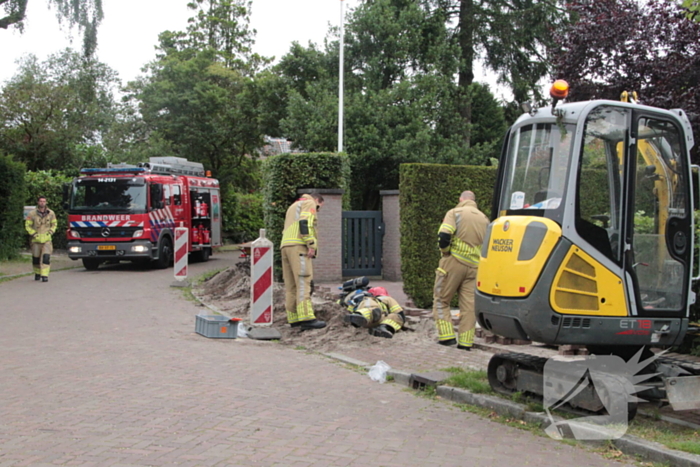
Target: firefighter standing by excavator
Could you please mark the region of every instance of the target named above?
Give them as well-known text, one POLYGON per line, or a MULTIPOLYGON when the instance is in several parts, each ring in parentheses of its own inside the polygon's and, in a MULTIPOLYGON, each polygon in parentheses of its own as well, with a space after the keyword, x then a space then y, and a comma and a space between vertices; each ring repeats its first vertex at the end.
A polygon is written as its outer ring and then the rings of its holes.
POLYGON ((405 320, 405 314, 402 308, 396 300, 390 296, 384 287, 373 287, 366 291, 359 290, 354 294, 349 294, 344 302, 351 313, 345 316, 344 320, 356 327, 369 328, 369 334, 378 337, 390 338, 403 327, 405 320))
POLYGON ((442 254, 435 278, 433 312, 438 332, 438 343, 445 346, 457 344, 459 349, 470 350, 473 344, 476 321, 474 307, 474 289, 481 248, 489 221, 487 217, 478 209, 473 191, 464 191, 461 195, 457 206, 447 212, 438 232, 438 245, 442 254), (457 338, 455 338, 450 308, 451 298, 459 291, 459 305, 460 315, 457 338))
POLYGON ((316 214, 324 202, 322 195, 316 194, 305 194, 288 208, 286 215, 284 229, 281 244, 281 250, 283 273, 286 295, 285 305, 288 322, 292 327, 300 327, 304 330, 324 328, 327 324, 323 321, 316 319, 311 300, 313 273, 312 259, 317 255, 318 247, 318 241, 316 237, 316 214))
POLYGON ((57 227, 57 220, 54 212, 47 207, 47 201, 45 197, 41 196, 37 199, 38 207, 30 212, 25 221, 25 229, 31 237, 31 246, 33 270, 35 274, 34 279, 37 281, 48 282, 48 277, 50 270, 50 257, 53 251, 52 240, 52 236, 55 232, 57 227))

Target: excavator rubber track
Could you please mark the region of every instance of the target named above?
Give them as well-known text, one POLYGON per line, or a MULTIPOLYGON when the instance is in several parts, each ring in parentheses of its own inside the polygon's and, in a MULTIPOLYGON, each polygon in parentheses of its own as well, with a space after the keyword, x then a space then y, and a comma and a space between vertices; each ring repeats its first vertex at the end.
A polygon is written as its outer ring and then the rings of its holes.
MULTIPOLYGON (((488 378, 491 388, 497 393, 508 396, 518 393, 544 401, 545 392, 544 369, 548 359, 526 354, 512 353, 501 353, 493 355, 488 366, 488 378)), ((563 382, 563 388, 576 386, 583 381, 582 390, 578 391, 563 404, 555 404, 565 411, 581 415, 588 414, 605 414, 610 401, 611 394, 599 394, 591 381, 583 379, 580 382, 577 376, 573 376, 565 372, 549 374, 548 384, 556 388, 558 382, 563 382)), ((605 377, 618 392, 624 388, 626 381, 624 377, 617 375, 610 375, 605 377)), ((627 413, 630 420, 635 416, 637 409, 637 401, 632 397, 627 404, 627 413)), ((551 397, 552 393, 552 387, 548 387, 551 397)), ((566 394, 566 388, 561 394, 566 394)))
POLYGON ((493 390, 498 393, 505 395, 511 395, 519 391, 517 385, 517 381, 520 371, 524 369, 538 373, 542 375, 547 359, 527 354, 521 353, 510 352, 496 354, 490 359, 488 367, 488 380, 493 390))

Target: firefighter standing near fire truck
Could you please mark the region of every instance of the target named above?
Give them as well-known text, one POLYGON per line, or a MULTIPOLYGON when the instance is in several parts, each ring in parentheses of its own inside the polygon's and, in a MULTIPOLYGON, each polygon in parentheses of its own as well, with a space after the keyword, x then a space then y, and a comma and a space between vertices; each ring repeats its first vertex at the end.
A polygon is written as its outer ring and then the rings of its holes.
POLYGON ((42 196, 38 198, 38 207, 30 212, 25 221, 25 229, 31 237, 31 246, 33 270, 35 274, 34 279, 37 281, 48 282, 48 277, 50 270, 50 257, 53 251, 52 242, 52 236, 55 232, 57 227, 57 220, 54 212, 47 207, 47 199, 42 196))
POLYGON ((313 273, 312 259, 316 256, 318 249, 318 242, 316 235, 317 210, 323 205, 323 197, 319 194, 304 194, 301 198, 291 205, 287 211, 281 245, 281 250, 283 273, 286 295, 285 305, 288 322, 293 327, 300 327, 304 330, 322 328, 327 325, 324 321, 316 319, 311 300, 313 273))
POLYGON ((474 291, 481 247, 490 220, 477 208, 474 193, 470 191, 464 191, 461 195, 457 206, 447 212, 438 232, 438 247, 443 254, 436 272, 433 312, 438 332, 438 343, 442 345, 451 345, 458 344, 459 349, 470 350, 473 344, 475 328, 474 291), (459 306, 460 314, 457 340, 455 337, 450 308, 451 298, 459 291, 459 306))

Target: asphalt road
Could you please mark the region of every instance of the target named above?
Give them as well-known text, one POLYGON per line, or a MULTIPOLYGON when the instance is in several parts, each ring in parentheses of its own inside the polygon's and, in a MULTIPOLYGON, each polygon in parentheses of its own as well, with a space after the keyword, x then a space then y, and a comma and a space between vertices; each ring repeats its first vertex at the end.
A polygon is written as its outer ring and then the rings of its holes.
MULTIPOLYGON (((20 465, 131 466, 223 466, 227 465, 354 466, 588 466, 625 465, 591 452, 481 418, 445 403, 420 397, 396 384, 381 384, 326 357, 274 343, 244 339, 211 340, 194 333, 195 316, 202 308, 183 298, 182 291, 172 287, 172 270, 144 270, 125 263, 89 272, 81 268, 52 273, 48 283, 35 282, 31 276, 0 284, 0 467, 20 465)), ((226 267, 236 260, 237 252, 214 256, 208 263, 191 265, 190 276, 226 267)))

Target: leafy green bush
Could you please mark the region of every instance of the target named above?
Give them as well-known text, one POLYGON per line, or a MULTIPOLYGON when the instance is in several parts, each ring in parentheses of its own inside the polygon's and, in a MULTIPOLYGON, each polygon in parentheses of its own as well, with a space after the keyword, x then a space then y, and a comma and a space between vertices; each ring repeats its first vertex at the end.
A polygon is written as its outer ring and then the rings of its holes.
POLYGON ((35 206, 39 196, 44 196, 47 200, 47 206, 55 213, 58 224, 56 232, 53 236, 52 241, 55 249, 65 249, 67 245, 66 232, 68 225, 68 217, 67 213, 63 207, 63 184, 71 182, 72 177, 66 175, 55 171, 38 171, 34 172, 25 172, 24 177, 27 188, 27 196, 24 201, 25 204, 35 206))
POLYGON ((26 196, 26 186, 24 176, 26 169, 23 163, 15 162, 11 156, 0 155, 0 206, 3 206, 0 210, 0 260, 12 259, 17 257, 20 249, 23 245, 24 222, 23 217, 23 208, 26 196))

